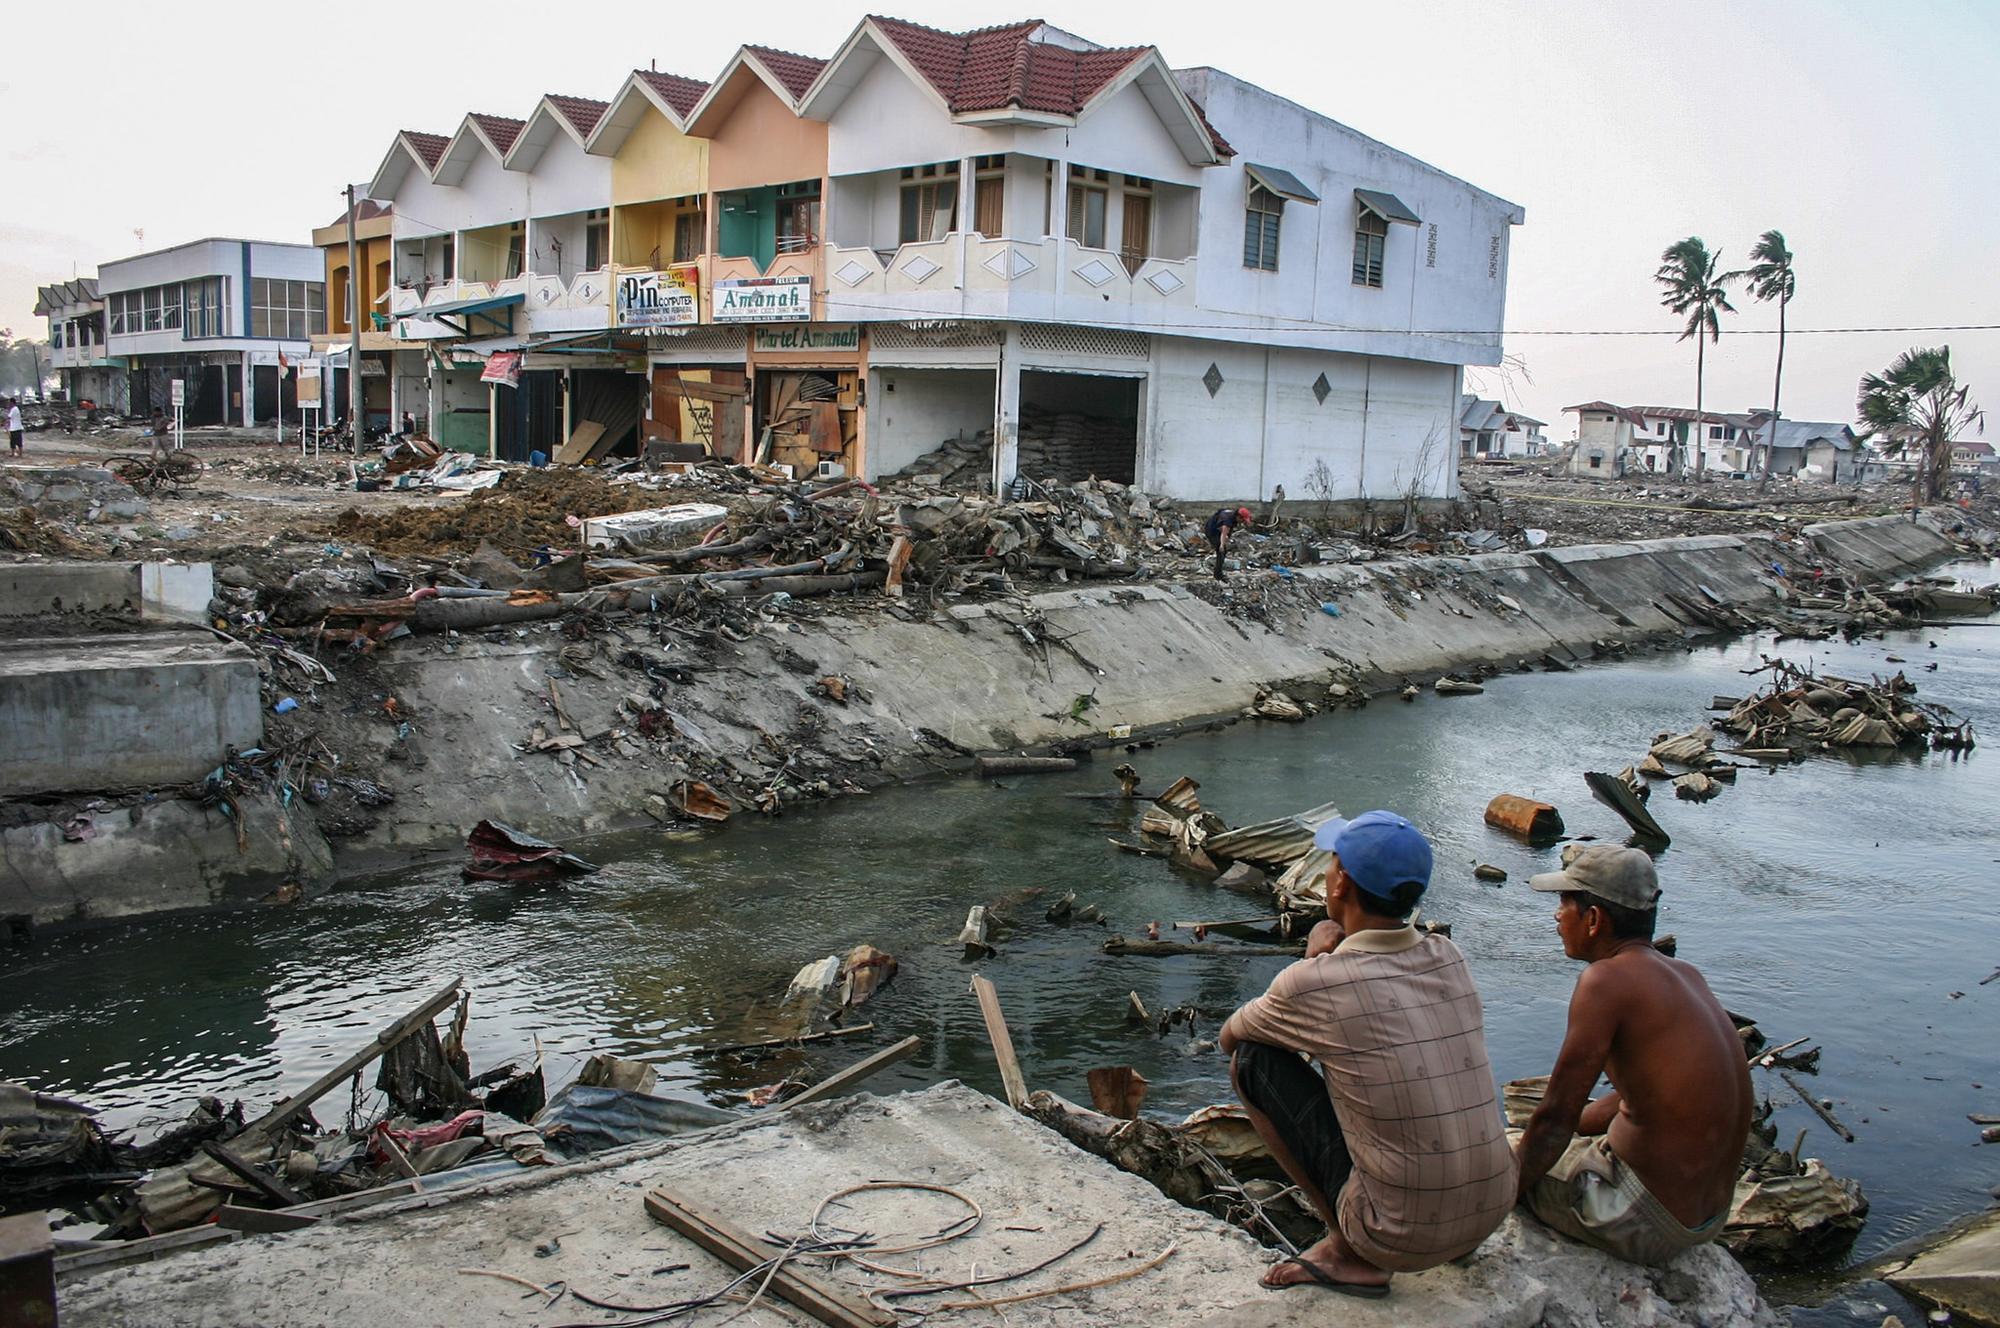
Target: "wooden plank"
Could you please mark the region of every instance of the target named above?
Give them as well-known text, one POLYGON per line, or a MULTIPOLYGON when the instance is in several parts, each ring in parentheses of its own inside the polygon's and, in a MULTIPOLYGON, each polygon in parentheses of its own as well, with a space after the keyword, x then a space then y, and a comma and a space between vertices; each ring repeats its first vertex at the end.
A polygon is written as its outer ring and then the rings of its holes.
POLYGON ((557 464, 576 464, 589 456, 593 447, 606 432, 604 424, 591 420, 585 420, 578 423, 568 439, 557 451, 553 459, 557 464))
MULTIPOLYGON (((649 1214, 738 1271, 761 1267, 775 1252, 728 1221, 666 1191, 653 1188, 643 1200, 649 1214)), ((808 1277, 789 1263, 778 1267, 770 1278, 767 1290, 832 1328, 890 1328, 898 1321, 895 1315, 881 1311, 862 1299, 808 1277)))
POLYGON ((994 984, 982 975, 972 978, 971 989, 978 1002, 988 1035, 998 1063, 1003 1086, 1009 1106, 1018 1111, 1024 1107, 1028 1094, 994 984))
POLYGON ((289 1207, 307 1202, 306 1197, 264 1172, 223 1144, 211 1141, 201 1145, 202 1152, 257 1190, 261 1194, 279 1207, 289 1207))
POLYGON ((245 1133, 275 1133, 276 1129, 307 1108, 326 1093, 344 1082, 354 1073, 406 1038, 456 1000, 463 980, 455 977, 445 988, 380 1031, 372 1043, 351 1055, 298 1093, 285 1100, 247 1127, 245 1133))
POLYGON ((240 1239, 242 1233, 209 1225, 136 1240, 103 1242, 105 1247, 56 1256, 55 1273, 60 1278, 84 1271, 147 1261, 181 1250, 240 1239))
POLYGON ((1102 948, 1107 955, 1133 957, 1164 957, 1190 955, 1212 955, 1233 958, 1274 957, 1280 956, 1303 957, 1305 950, 1304 942, 1294 945, 1222 944, 1190 943, 1171 941, 1133 940, 1117 935, 1105 941, 1102 948))
POLYGON ((921 1046, 921 1038, 912 1035, 849 1066, 783 1103, 779 1110, 786 1110, 837 1096, 887 1066, 908 1058, 921 1046))
POLYGON ((221 1228, 251 1233, 281 1233, 317 1225, 320 1219, 309 1215, 284 1211, 247 1208, 225 1203, 217 1213, 215 1224, 221 1228))

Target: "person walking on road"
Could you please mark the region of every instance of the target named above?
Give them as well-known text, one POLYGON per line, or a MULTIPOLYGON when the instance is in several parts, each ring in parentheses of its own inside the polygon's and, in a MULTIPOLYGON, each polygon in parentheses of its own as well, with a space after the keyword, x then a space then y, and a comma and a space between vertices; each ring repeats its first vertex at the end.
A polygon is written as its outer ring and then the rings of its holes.
POLYGON ((1204 533, 1215 552, 1214 576, 1218 579, 1224 579, 1224 558, 1234 529, 1251 525, 1253 519, 1251 511, 1246 507, 1217 509, 1208 519, 1204 526, 1204 533))
POLYGON ((6 416, 10 456, 22 456, 24 452, 24 428, 19 399, 14 397, 8 401, 6 416))

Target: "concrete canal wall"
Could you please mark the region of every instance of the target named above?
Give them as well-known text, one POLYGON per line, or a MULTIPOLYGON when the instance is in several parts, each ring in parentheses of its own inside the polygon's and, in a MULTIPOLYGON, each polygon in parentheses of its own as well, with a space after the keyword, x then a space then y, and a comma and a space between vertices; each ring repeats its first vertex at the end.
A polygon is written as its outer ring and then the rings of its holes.
MULTIPOLYGON (((597 636, 588 675, 557 660, 566 639, 551 623, 474 635, 404 639, 363 665, 373 696, 394 696, 405 723, 384 721, 378 706, 327 705, 314 717, 348 768, 370 772, 397 795, 367 829, 327 843, 306 808, 252 807, 246 843, 214 813, 100 817, 89 843, 66 842, 52 823, 0 826, 0 912, 44 926, 211 905, 265 894, 290 880, 310 891, 344 875, 460 852, 467 829, 488 817, 558 841, 651 824, 671 783, 691 775, 753 793, 780 771, 864 787, 952 768, 961 750, 997 751, 1090 739, 1127 724, 1142 736, 1237 713, 1267 684, 1312 688, 1345 676, 1377 689, 1472 666, 1591 657, 1600 642, 1632 643, 1688 630, 1673 598, 1759 607, 1773 600, 1772 564, 1793 567, 1806 549, 1761 538, 1714 536, 1299 569, 1274 609, 1245 612, 1264 592, 1256 575, 1232 580, 1233 608, 1179 584, 1053 588, 1022 600, 955 604, 927 621, 891 612, 842 613, 772 625, 740 646, 718 641, 686 684, 669 685, 664 702, 692 759, 686 764, 649 742, 603 737, 632 724, 618 709, 646 680, 612 661, 627 648, 666 654, 644 620, 621 620, 597 636), (547 700, 552 673, 575 731, 592 738, 589 762, 523 750, 537 720, 556 730, 547 700), (847 705, 833 704, 818 683, 829 674, 852 681, 847 705), (1094 698, 1080 722, 1069 717, 1080 695, 1094 698)), ((1801 533, 1815 553, 1866 579, 1893 577, 1944 560, 1954 547, 1932 521, 1895 517, 1815 526, 1801 533)))

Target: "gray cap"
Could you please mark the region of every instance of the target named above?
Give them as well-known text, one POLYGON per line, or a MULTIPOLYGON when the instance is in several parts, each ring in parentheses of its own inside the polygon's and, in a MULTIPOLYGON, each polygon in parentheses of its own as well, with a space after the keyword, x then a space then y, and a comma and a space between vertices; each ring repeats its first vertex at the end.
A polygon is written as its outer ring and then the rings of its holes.
POLYGON ((1561 871, 1533 875, 1528 882, 1533 890, 1548 892, 1586 892, 1609 903, 1641 911, 1655 908, 1661 891, 1651 857, 1638 849, 1605 844, 1571 845, 1564 853, 1564 865, 1561 871))

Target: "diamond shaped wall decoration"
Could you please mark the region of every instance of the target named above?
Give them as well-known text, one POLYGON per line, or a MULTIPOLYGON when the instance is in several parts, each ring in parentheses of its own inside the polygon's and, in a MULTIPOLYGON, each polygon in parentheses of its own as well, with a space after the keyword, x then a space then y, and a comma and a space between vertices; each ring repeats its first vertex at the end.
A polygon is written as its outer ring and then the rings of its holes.
POLYGON ((1323 371, 1311 385, 1311 389, 1318 403, 1323 405, 1326 398, 1331 394, 1332 388, 1330 383, 1323 371))
POLYGON ((1223 375, 1216 364, 1212 362, 1203 376, 1201 380, 1212 398, 1217 394, 1224 381, 1223 375))
POLYGON ((914 281, 920 284, 927 280, 943 269, 940 265, 921 255, 916 255, 901 266, 900 271, 914 281))
POLYGON ((873 269, 855 259, 851 259, 834 272, 835 277, 850 287, 857 285, 871 275, 873 269))
POLYGON ((591 282, 585 280, 579 284, 574 293, 577 298, 586 302, 593 301, 598 298, 598 293, 591 282))
POLYGON ((1088 262, 1074 269, 1074 274, 1093 287, 1100 287, 1114 278, 1115 272, 1101 260, 1093 258, 1088 262))
POLYGON ((1147 275, 1145 281, 1164 296, 1169 296, 1183 288, 1186 283, 1169 269, 1161 268, 1147 275))
POLYGON ((983 260, 982 266, 1009 281, 1015 280, 1037 269, 1038 265, 1029 256, 1010 245, 983 260))

